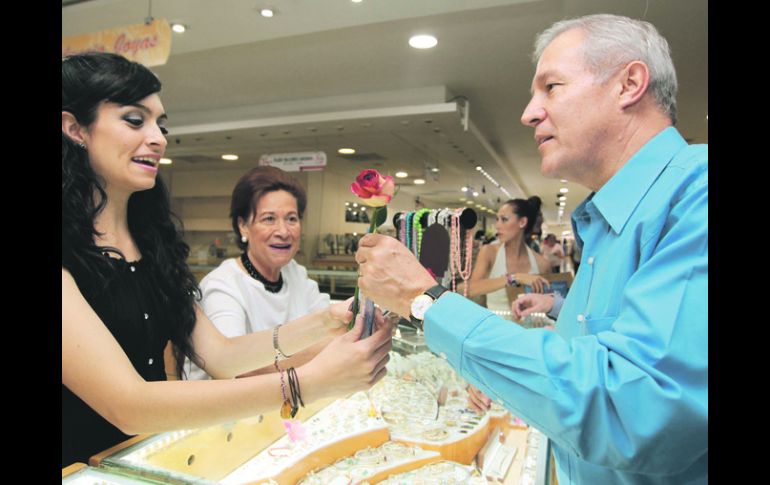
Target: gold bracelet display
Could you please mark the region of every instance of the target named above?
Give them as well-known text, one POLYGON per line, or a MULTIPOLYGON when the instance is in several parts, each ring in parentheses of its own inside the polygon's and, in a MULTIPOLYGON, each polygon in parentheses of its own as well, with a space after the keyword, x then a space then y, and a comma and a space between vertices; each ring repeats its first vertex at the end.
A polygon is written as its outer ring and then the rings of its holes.
POLYGON ((281 325, 274 327, 272 337, 273 345, 276 356, 286 360, 291 355, 287 355, 283 352, 281 350, 278 343, 278 331, 281 325))

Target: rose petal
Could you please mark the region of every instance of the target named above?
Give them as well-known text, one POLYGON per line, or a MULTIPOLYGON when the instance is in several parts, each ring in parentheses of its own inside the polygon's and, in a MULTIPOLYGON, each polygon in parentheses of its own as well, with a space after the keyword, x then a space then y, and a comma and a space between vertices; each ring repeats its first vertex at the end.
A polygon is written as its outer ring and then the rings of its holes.
POLYGON ((387 195, 392 197, 395 192, 395 183, 392 176, 386 177, 384 182, 380 189, 380 194, 387 195))
POLYGON ((372 207, 379 207, 387 205, 391 201, 392 197, 388 195, 372 195, 371 197, 361 201, 366 205, 372 207))
POLYGON ((356 182, 354 182, 351 186, 351 192, 360 198, 367 199, 371 197, 371 193, 370 192, 365 190, 356 182))

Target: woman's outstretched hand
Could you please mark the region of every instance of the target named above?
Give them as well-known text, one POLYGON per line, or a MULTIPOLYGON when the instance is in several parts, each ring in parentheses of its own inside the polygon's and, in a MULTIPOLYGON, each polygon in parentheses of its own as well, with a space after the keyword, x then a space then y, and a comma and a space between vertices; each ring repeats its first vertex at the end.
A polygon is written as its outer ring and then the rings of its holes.
MULTIPOLYGON (((376 309, 375 314, 374 331, 370 337, 359 340, 363 329, 363 315, 357 316, 355 324, 351 330, 334 338, 319 354, 303 367, 301 380, 311 379, 315 381, 315 387, 319 395, 313 398, 328 397, 342 397, 353 392, 370 388, 384 376, 392 344, 392 326, 383 316, 380 310, 376 309)), ((343 303, 349 306, 349 301, 343 303)))

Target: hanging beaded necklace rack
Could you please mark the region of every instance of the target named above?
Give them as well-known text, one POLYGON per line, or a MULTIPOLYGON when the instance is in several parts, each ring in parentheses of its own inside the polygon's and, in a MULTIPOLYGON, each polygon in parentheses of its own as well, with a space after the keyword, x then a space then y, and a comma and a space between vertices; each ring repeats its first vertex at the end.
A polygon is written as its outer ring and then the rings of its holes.
MULTIPOLYGON (((456 278, 461 278, 465 283, 469 279, 472 269, 472 250, 473 238, 471 230, 476 224, 478 216, 474 210, 469 208, 454 209, 448 209, 409 211, 399 212, 393 216, 393 225, 398 228, 398 239, 409 248, 419 258, 422 247, 422 235, 426 229, 434 224, 441 224, 450 235, 450 243, 447 249, 449 256, 449 266, 442 283, 456 291, 456 278)), ((467 284, 465 293, 467 296, 467 284)))

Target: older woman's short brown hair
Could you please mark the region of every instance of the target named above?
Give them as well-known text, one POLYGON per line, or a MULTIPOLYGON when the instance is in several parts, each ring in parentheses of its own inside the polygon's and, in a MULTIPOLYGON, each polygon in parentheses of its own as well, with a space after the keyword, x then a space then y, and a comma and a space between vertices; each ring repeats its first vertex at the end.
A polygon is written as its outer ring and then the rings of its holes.
POLYGON ((244 251, 247 245, 241 241, 238 219, 248 221, 255 213, 257 204, 261 197, 271 191, 284 190, 293 195, 297 201, 298 214, 301 220, 306 206, 306 192, 296 179, 281 169, 269 166, 258 166, 245 173, 237 183, 232 193, 230 215, 233 229, 236 236, 236 244, 244 251))

